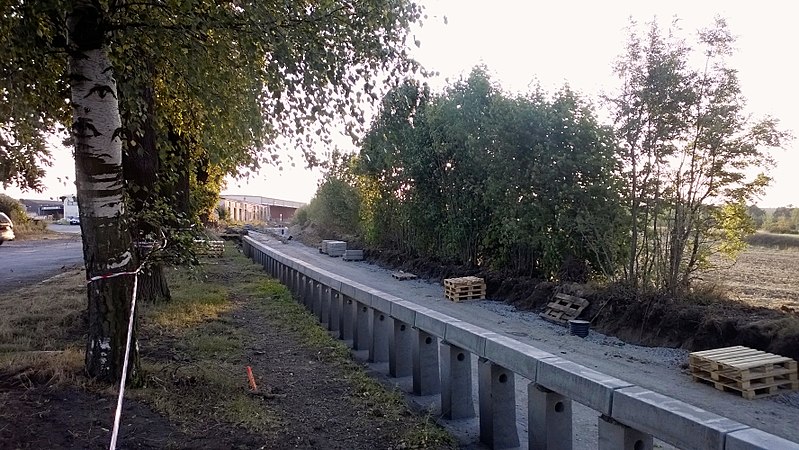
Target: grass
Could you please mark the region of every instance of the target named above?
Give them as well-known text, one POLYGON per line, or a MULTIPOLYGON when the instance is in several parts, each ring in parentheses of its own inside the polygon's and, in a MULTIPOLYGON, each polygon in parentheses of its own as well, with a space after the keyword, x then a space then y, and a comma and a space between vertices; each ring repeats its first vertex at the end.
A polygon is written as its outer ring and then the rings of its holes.
MULTIPOLYGON (((257 304, 266 319, 277 324, 283 332, 295 334, 301 338, 303 345, 316 351, 318 357, 328 364, 335 364, 341 368, 345 378, 350 382, 355 392, 353 402, 393 422, 410 413, 402 393, 395 389, 388 389, 366 373, 362 366, 351 358, 350 349, 342 342, 334 339, 316 322, 316 317, 308 313, 291 295, 285 287, 270 280, 254 287, 256 293, 267 299, 257 304)), ((431 417, 427 417, 415 422, 414 426, 404 431, 399 440, 403 448, 437 448, 454 446, 455 442, 452 436, 434 423, 431 417)))
POLYGON ((74 335, 79 332, 86 305, 85 277, 82 272, 77 270, 64 273, 42 283, 27 288, 0 294, 0 334, 0 356, 12 352, 62 350, 67 346, 76 344, 74 335), (57 295, 52 294, 57 290, 57 295))
MULTIPOLYGON (((254 433, 271 434, 285 425, 264 397, 249 392, 243 367, 247 346, 255 337, 253 331, 239 325, 231 318, 245 307, 251 308, 264 325, 277 328, 287 339, 295 339, 324 362, 339 369, 352 388, 352 402, 389 422, 408 418, 410 413, 401 392, 387 388, 367 375, 363 367, 353 360, 348 347, 330 336, 303 307, 293 300, 288 290, 235 250, 228 247, 223 259, 208 260, 199 268, 169 269, 167 273, 173 301, 161 304, 141 304, 139 331, 145 386, 128 390, 129 395, 146 403, 175 423, 189 427, 236 427, 254 433)), ((83 373, 85 313, 85 279, 82 271, 71 271, 46 282, 0 295, 0 377, 11 377, 19 385, 69 385, 111 395, 113 390, 87 379, 83 373)), ((399 438, 404 448, 453 447, 453 438, 428 418, 403 422, 410 424, 399 438)))

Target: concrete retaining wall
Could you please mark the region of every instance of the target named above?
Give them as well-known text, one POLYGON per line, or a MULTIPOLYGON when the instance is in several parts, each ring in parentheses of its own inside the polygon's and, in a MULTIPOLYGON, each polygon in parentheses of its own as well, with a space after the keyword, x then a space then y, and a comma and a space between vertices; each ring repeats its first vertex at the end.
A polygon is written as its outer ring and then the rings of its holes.
POLYGON ((679 448, 697 449, 741 450, 766 449, 799 450, 799 444, 781 438, 563 359, 521 342, 350 280, 291 257, 249 237, 244 237, 243 243, 245 254, 264 267, 272 275, 284 282, 305 305, 318 304, 311 310, 333 331, 332 317, 323 317, 322 311, 337 311, 335 301, 351 310, 341 313, 338 321, 353 331, 357 347, 370 350, 370 359, 389 357, 389 371, 392 376, 413 375, 414 394, 425 395, 442 392, 442 410, 471 411, 467 406, 454 404, 452 400, 471 395, 462 380, 464 372, 454 368, 458 360, 439 362, 438 352, 429 350, 440 341, 454 349, 452 354, 463 360, 463 354, 476 355, 480 365, 479 398, 480 439, 491 448, 508 448, 519 444, 515 414, 516 402, 511 385, 516 374, 530 381, 529 412, 529 449, 571 449, 571 402, 575 401, 598 411, 599 449, 652 449, 652 436, 679 448), (374 332, 374 317, 389 318, 394 324, 374 332), (321 285, 318 289, 306 289, 309 283, 314 286, 321 285), (315 294, 328 289, 331 295, 315 294))

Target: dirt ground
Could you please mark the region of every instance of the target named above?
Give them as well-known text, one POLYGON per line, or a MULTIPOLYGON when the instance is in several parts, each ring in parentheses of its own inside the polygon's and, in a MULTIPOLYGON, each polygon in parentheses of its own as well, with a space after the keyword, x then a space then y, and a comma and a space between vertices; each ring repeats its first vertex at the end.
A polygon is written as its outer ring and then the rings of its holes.
POLYGON ((729 267, 708 275, 706 279, 717 283, 726 288, 731 298, 753 306, 777 309, 790 312, 799 312, 799 251, 791 249, 778 249, 755 246, 748 249, 740 256, 735 264, 729 267))
MULTIPOLYGON (((170 282, 177 300, 162 306, 144 305, 139 340, 146 385, 126 391, 118 448, 141 449, 258 449, 368 449, 451 448, 451 438, 429 419, 412 413, 400 395, 370 379, 362 367, 351 359, 347 347, 331 338, 290 296, 287 291, 233 249, 222 259, 209 261, 206 270, 170 282), (259 390, 254 393, 249 389, 245 367, 252 367, 259 390)), ((18 308, 6 324, 0 322, 0 449, 37 449, 108 448, 116 400, 115 388, 97 385, 82 374, 82 341, 83 316, 64 321, 52 310, 40 310, 33 316, 18 308), (39 340, 26 338, 23 327, 49 331, 39 340)), ((42 295, 63 284, 65 293, 76 298, 59 304, 59 312, 83 307, 82 273, 77 271, 42 286, 29 287, 28 300, 48 302, 42 295)), ((0 310, 11 307, 20 292, 0 294, 0 310)))

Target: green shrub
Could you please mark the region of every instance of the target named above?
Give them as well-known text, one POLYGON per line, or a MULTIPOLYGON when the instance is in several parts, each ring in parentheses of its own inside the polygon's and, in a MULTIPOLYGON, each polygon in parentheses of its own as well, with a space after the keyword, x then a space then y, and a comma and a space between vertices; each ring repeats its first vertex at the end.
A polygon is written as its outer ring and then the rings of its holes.
POLYGON ((799 248, 799 236, 792 234, 781 234, 758 232, 746 238, 747 243, 751 245, 766 247, 772 247, 781 249, 794 248, 799 248))
POLYGON ((8 215, 14 223, 16 225, 22 225, 27 224, 30 220, 26 213, 25 207, 20 202, 5 194, 0 194, 0 211, 8 215))

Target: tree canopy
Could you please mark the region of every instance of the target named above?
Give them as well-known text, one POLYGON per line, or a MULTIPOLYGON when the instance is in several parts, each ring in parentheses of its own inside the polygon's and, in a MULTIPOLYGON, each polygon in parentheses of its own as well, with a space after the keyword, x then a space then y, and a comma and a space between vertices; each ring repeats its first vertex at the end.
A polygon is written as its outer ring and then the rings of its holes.
POLYGON ((112 381, 121 375, 124 329, 130 307, 130 279, 104 277, 110 273, 135 270, 139 264, 131 246, 127 200, 138 213, 152 207, 152 220, 165 216, 198 215, 212 207, 223 177, 272 160, 277 154, 275 136, 289 137, 313 163, 312 139, 329 140, 331 122, 345 112, 355 118, 347 128, 357 127, 362 101, 376 96, 375 79, 394 79, 413 66, 404 53, 409 24, 420 19, 420 10, 413 2, 370 0, 348 3, 313 1, 289 2, 182 0, 131 1, 127 0, 9 0, 2 3, 0 87, 0 179, 27 188, 38 188, 47 155, 44 138, 60 129, 71 129, 75 149, 77 180, 89 291, 89 342, 87 346, 87 367, 90 374, 112 381))

